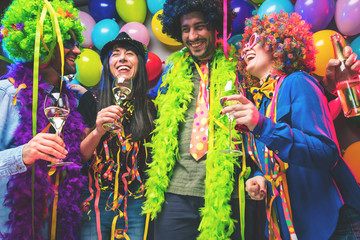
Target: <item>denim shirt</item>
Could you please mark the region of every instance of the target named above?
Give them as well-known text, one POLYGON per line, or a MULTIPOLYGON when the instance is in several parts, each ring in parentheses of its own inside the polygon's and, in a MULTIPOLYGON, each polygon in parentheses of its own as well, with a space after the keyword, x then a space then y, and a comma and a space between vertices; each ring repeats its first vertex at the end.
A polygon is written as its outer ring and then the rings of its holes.
POLYGON ((24 145, 17 147, 13 146, 13 139, 14 133, 19 124, 20 120, 19 110, 21 106, 18 101, 15 106, 12 105, 14 96, 16 91, 15 86, 6 79, 3 80, 0 80, 0 144, 0 178, 26 171, 26 167, 22 159, 22 152, 24 145))

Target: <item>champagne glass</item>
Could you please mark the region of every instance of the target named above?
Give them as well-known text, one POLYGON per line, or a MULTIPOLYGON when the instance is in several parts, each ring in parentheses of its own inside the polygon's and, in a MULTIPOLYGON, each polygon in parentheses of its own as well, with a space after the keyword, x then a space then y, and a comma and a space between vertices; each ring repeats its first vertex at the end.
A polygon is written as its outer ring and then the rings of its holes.
MULTIPOLYGON (((226 114, 228 118, 229 122, 229 148, 224 150, 221 150, 218 152, 228 154, 235 157, 237 156, 241 156, 242 154, 242 152, 238 150, 234 149, 232 149, 232 124, 234 119, 233 112, 231 112, 226 114)), ((231 105, 238 104, 240 103, 237 101, 230 100, 226 100, 226 96, 235 94, 233 93, 235 92, 231 90, 232 88, 232 81, 228 81, 225 87, 224 97, 220 98, 220 103, 223 109, 224 108, 231 105)))
MULTIPOLYGON (((61 137, 61 131, 70 112, 70 110, 68 98, 66 94, 58 92, 50 92, 50 93, 46 95, 44 103, 44 109, 45 115, 54 128, 58 136, 61 137)), ((68 165, 74 163, 72 162, 63 162, 61 158, 59 163, 52 163, 48 165, 48 167, 57 166, 63 166, 68 165)))
MULTIPOLYGON (((121 106, 123 100, 125 100, 130 93, 131 93, 133 84, 132 82, 132 78, 130 81, 130 86, 128 87, 120 84, 123 84, 126 78, 120 77, 116 79, 116 81, 113 81, 112 90, 114 97, 114 101, 116 105, 121 106)), ((105 123, 104 125, 103 123, 103 128, 111 132, 118 133, 122 131, 122 127, 114 123, 105 123)))

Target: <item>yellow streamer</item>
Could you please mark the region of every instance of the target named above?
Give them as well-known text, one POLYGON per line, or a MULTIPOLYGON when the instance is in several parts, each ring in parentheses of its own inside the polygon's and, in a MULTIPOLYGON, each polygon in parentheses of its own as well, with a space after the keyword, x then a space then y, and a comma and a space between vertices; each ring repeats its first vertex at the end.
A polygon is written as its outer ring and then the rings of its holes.
MULTIPOLYGON (((51 237, 51 240, 55 240, 56 238, 56 228, 57 216, 57 212, 58 194, 59 176, 59 172, 57 172, 56 176, 55 189, 56 189, 54 198, 53 202, 52 217, 51 237)), ((55 170, 56 172, 56 169, 55 170)))
POLYGON ((147 240, 148 226, 149 228, 150 214, 148 213, 147 212, 146 217, 145 226, 143 240, 147 240))

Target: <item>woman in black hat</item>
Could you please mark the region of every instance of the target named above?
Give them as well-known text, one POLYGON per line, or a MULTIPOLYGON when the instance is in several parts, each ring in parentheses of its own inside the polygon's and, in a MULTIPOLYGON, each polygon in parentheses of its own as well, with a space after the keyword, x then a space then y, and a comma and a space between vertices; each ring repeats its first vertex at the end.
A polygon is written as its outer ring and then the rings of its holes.
POLYGON ((147 59, 148 49, 141 43, 132 39, 125 33, 121 32, 116 39, 109 42, 103 47, 100 54, 103 65, 103 71, 101 79, 101 90, 99 99, 96 126, 80 145, 83 160, 88 161, 89 191, 82 205, 83 218, 81 235, 82 239, 109 239, 113 237, 135 240, 143 238, 145 219, 141 212, 144 190, 144 171, 150 152, 144 145, 150 138, 150 133, 153 129, 153 119, 155 115, 154 106, 147 96, 148 84, 145 64, 147 59), (116 93, 120 89, 122 93, 116 97, 116 93))

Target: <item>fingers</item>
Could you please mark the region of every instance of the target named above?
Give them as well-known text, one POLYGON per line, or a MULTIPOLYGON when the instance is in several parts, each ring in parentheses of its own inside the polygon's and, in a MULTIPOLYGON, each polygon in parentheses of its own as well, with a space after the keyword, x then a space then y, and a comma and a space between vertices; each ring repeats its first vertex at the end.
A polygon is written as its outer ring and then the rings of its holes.
POLYGON ((103 109, 99 112, 98 111, 97 120, 103 121, 101 122, 103 123, 109 123, 121 118, 123 111, 123 109, 116 105, 113 105, 103 109))
POLYGON ((65 158, 68 152, 65 148, 65 144, 61 138, 55 134, 41 133, 37 135, 24 146, 22 153, 23 160, 25 164, 29 165, 33 164, 36 160, 41 159, 52 162, 57 162, 61 159, 65 158))
POLYGON ((96 133, 102 135, 103 135, 107 132, 106 131, 103 127, 104 124, 110 124, 121 118, 121 117, 123 113, 123 109, 120 107, 116 105, 112 105, 110 106, 105 108, 98 112, 96 122, 96 133))
POLYGON ((69 86, 68 84, 69 88, 75 91, 76 91, 82 95, 83 94, 87 91, 87 89, 80 85, 76 84, 69 84, 69 86))
POLYGON ((251 102, 243 95, 241 94, 237 95, 234 95, 226 96, 226 100, 233 101, 238 101, 242 104, 247 104, 251 102))
POLYGON ((254 200, 263 200, 266 195, 266 181, 264 177, 260 176, 256 176, 256 177, 251 178, 246 181, 246 186, 245 190, 247 191, 249 196, 254 200))

